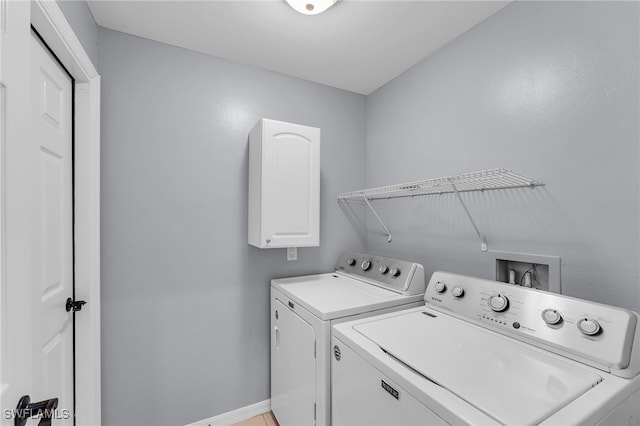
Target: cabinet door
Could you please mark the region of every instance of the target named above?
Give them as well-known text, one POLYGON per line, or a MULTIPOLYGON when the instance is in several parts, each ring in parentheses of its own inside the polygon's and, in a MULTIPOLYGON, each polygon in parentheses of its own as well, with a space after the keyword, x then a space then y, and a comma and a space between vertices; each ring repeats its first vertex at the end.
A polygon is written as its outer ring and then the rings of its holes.
POLYGON ((276 299, 272 299, 271 371, 271 407, 280 425, 315 425, 315 334, 312 326, 285 305, 276 299))
POLYGON ((266 247, 295 247, 319 245, 319 183, 320 129, 316 128, 264 119, 263 124, 263 167, 262 232, 266 247))

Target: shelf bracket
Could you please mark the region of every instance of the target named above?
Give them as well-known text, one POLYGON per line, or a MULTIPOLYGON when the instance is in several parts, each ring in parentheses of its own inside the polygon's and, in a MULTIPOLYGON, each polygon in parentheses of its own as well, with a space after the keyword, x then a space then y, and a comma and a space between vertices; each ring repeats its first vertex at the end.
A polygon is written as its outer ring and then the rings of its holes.
POLYGON ((389 244, 392 240, 392 235, 389 230, 375 210, 368 199, 364 196, 363 195, 363 199, 376 218, 384 229, 387 234, 387 241, 389 244))
POLYGON ((456 183, 451 183, 451 186, 461 204, 471 223, 477 235, 481 242, 481 250, 484 252, 488 251, 486 239, 479 229, 466 205, 461 196, 455 184, 456 183))

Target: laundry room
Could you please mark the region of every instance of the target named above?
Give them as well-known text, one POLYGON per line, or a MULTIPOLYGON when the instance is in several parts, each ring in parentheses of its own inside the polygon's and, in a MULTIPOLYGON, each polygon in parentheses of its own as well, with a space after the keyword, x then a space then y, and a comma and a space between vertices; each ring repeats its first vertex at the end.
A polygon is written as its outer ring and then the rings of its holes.
MULTIPOLYGON (((154 425, 309 424, 539 424, 640 423, 640 326, 635 313, 640 311, 640 1, 435 1, 319 0, 203 1, 10 0, 1 2, 0 83, 2 138, 0 185, 2 291, 0 295, 0 369, 3 421, 13 421, 17 397, 29 393, 35 402, 56 396, 32 387, 47 368, 21 376, 8 367, 25 329, 13 328, 12 284, 36 262, 18 242, 18 217, 28 209, 13 211, 11 181, 22 181, 30 169, 10 165, 21 151, 15 140, 31 126, 11 117, 21 108, 11 85, 29 83, 11 63, 29 64, 36 57, 11 52, 30 51, 7 36, 21 19, 26 33, 53 55, 71 79, 73 97, 70 234, 71 294, 64 294, 73 344, 68 380, 68 399, 59 400, 52 424, 154 425), (463 336, 473 327, 489 327, 486 333, 470 333, 463 343, 444 340, 433 325, 434 343, 477 354, 478 363, 509 365, 509 348, 530 345, 519 354, 524 363, 549 350, 499 395, 520 395, 524 388, 548 390, 555 400, 536 402, 509 413, 466 383, 445 391, 433 384, 458 380, 443 369, 431 375, 429 366, 466 359, 431 353, 427 344, 405 344, 403 338, 429 320, 463 336), (293 161, 254 165, 276 135, 295 135, 316 144, 293 161), (296 241, 296 230, 265 239, 259 228, 269 202, 273 219, 283 227, 310 226, 311 239, 296 241), (309 364, 286 339, 289 317, 298 343, 312 335, 309 364), (486 310, 444 315, 476 295, 486 310), (384 376, 375 380, 376 396, 359 387, 374 368, 384 376), (315 362, 314 386, 295 381, 315 362), (273 363, 280 346, 292 352, 275 369, 273 363), (544 320, 539 329, 530 325, 525 306, 534 306, 531 316, 544 320), (582 348, 605 337, 607 349, 582 348), (304 291, 291 286, 316 273, 304 291), (551 370, 559 373, 546 383, 534 382, 551 370), (313 407, 299 415, 308 392, 313 407), (386 315, 384 324, 369 320, 374 313, 386 315), (400 364, 415 372, 415 378, 399 372, 400 364), (13 259, 30 258, 12 270, 13 259), (293 200, 290 204, 275 200, 278 194, 293 200), (559 340, 552 333, 575 332, 559 340), (277 188, 266 194, 267 180, 277 188), (577 413, 594 406, 592 414, 577 413)), ((34 304, 24 328, 41 321, 34 304)), ((53 286, 38 301, 57 293, 53 286)), ((32 293, 15 293, 27 302, 32 293)), ((479 384, 484 376, 468 373, 479 384)))

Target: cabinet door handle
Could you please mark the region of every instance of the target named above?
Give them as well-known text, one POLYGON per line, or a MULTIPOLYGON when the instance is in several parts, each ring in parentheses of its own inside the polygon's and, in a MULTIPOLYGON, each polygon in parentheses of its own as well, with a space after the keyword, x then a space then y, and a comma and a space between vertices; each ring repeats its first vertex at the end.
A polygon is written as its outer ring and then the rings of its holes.
POLYGON ((278 350, 280 346, 280 332, 277 326, 275 328, 274 326, 275 336, 275 349, 278 350))

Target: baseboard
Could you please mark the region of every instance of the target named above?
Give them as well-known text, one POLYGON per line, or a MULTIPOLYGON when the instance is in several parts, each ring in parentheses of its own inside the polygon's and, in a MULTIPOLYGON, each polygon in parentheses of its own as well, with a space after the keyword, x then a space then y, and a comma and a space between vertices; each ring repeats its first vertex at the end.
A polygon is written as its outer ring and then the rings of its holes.
POLYGON ((231 411, 221 414, 217 416, 202 420, 186 425, 187 426, 227 426, 270 411, 271 407, 270 399, 268 399, 263 401, 231 411))

